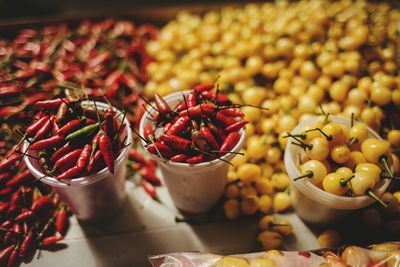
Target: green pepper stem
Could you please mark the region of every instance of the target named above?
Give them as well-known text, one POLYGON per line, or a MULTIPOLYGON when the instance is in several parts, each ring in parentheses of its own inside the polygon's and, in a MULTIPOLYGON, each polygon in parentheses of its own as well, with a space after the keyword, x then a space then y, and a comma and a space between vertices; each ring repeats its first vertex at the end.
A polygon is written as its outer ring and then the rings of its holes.
POLYGON ((393 173, 389 165, 386 155, 381 155, 379 158, 379 162, 383 165, 386 170, 391 178, 395 178, 394 177, 393 173))
POLYGON ((387 207, 389 206, 384 202, 374 193, 373 192, 371 189, 368 189, 366 193, 368 194, 366 195, 368 195, 374 199, 379 203, 386 208, 387 207))
POLYGON ((296 181, 303 178, 310 178, 314 176, 313 172, 309 170, 304 174, 295 178, 294 177, 294 181, 296 181))

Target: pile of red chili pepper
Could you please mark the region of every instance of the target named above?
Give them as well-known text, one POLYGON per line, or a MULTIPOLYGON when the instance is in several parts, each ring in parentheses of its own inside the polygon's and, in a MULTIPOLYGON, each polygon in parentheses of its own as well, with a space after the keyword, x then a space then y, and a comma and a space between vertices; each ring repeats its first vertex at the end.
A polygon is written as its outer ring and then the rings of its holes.
POLYGON ((31 151, 36 151, 40 165, 44 171, 46 175, 55 177, 59 180, 71 179, 84 176, 88 176, 95 173, 106 166, 110 173, 114 173, 114 162, 121 150, 126 144, 124 144, 125 140, 121 140, 122 133, 125 131, 125 124, 119 123, 116 117, 121 116, 120 120, 124 120, 125 116, 121 114, 117 115, 112 106, 106 110, 102 110, 93 102, 89 101, 89 103, 93 103, 90 107, 84 106, 81 100, 72 100, 68 98, 57 98, 52 100, 39 101, 35 103, 36 107, 41 109, 35 122, 26 129, 26 136, 29 143, 27 156, 33 156, 28 154, 31 151))
POLYGON ((22 261, 29 262, 36 250, 52 246, 63 239, 69 225, 69 212, 66 206, 61 203, 59 197, 51 191, 50 187, 42 183, 33 183, 34 179, 22 160, 22 155, 15 152, 13 148, 0 160, 0 183, 1 187, 0 194, 0 266, 16 266, 22 261))
POLYGON ((46 26, 40 29, 24 29, 12 40, 0 40, 0 120, 14 116, 20 118, 31 118, 33 113, 29 113, 29 106, 39 100, 47 98, 51 95, 61 95, 65 93, 65 88, 82 90, 86 95, 106 96, 113 105, 120 109, 129 105, 126 116, 133 122, 138 112, 135 105, 142 106, 138 97, 138 87, 147 81, 146 66, 153 60, 145 51, 146 41, 156 39, 157 31, 155 27, 146 24, 136 25, 128 21, 117 21, 109 19, 101 21, 83 21, 77 28, 72 28, 64 24, 46 26))
POLYGON ((147 149, 150 153, 175 162, 182 162, 192 164, 218 159, 223 155, 227 153, 237 153, 232 150, 238 142, 241 136, 240 130, 249 122, 241 118, 245 115, 239 109, 240 105, 233 104, 226 95, 222 94, 218 89, 214 90, 214 84, 203 84, 194 87, 190 93, 183 95, 180 103, 176 106, 172 107, 159 95, 155 94, 155 106, 151 106, 156 112, 148 119, 154 122, 155 128, 150 125, 144 126, 142 139, 146 141, 147 145, 147 149))

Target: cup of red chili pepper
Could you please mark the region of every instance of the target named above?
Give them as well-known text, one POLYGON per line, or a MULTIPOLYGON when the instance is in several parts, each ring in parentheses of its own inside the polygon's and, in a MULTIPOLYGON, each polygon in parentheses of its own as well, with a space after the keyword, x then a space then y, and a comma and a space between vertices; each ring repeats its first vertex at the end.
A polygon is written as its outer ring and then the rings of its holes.
POLYGON ((223 194, 230 160, 239 152, 243 145, 245 138, 244 126, 246 122, 242 120, 240 109, 232 106, 230 102, 222 103, 214 101, 215 93, 210 90, 214 87, 210 85, 204 92, 214 93, 210 101, 203 102, 204 98, 200 91, 188 90, 171 94, 163 98, 156 94, 155 103, 142 118, 139 128, 139 134, 143 145, 154 159, 158 162, 162 174, 163 180, 176 207, 186 212, 195 213, 203 212, 214 206, 223 194), (237 112, 238 116, 232 116, 227 119, 232 126, 213 119, 216 117, 220 118, 226 116, 220 111, 229 112, 237 112), (173 114, 171 118, 167 118, 161 126, 157 124, 157 117, 163 112, 173 114), (162 102, 168 106, 165 112, 162 102), (199 118, 197 111, 201 113, 199 118), (234 125, 239 122, 238 126, 234 125), (213 117, 212 121, 209 117, 213 117))
MULTIPOLYGON (((30 145, 28 141, 24 141, 24 150, 30 155, 25 157, 25 161, 28 168, 33 175, 42 182, 50 185, 53 189, 69 207, 79 220, 84 221, 96 221, 108 218, 114 215, 121 207, 125 198, 126 162, 132 141, 132 135, 129 122, 121 112, 105 103, 90 101, 81 101, 82 108, 90 108, 93 112, 94 108, 106 114, 106 110, 110 110, 114 113, 115 123, 120 124, 116 137, 122 143, 127 144, 119 149, 109 161, 104 158, 103 164, 97 169, 93 167, 95 171, 91 171, 90 161, 88 160, 84 171, 74 176, 67 177, 68 171, 79 165, 79 160, 69 169, 56 176, 51 176, 43 170, 43 166, 39 162, 39 151, 29 149, 35 145, 30 145)), ((93 144, 93 141, 91 145, 87 144, 81 149, 70 149, 66 156, 73 155, 74 151, 79 152, 81 158, 86 148, 88 151, 93 144)), ((90 159, 95 158, 99 153, 102 145, 101 140, 102 133, 100 129, 98 142, 98 148, 91 154, 90 159)), ((106 122, 101 123, 89 124, 84 127, 90 127, 97 124, 106 131, 106 122)), ((69 143, 66 144, 55 149, 54 155, 60 150, 66 147, 69 143)), ((73 138, 76 131, 69 134, 73 138)), ((64 131, 62 126, 57 133, 64 131)), ((82 141, 83 142, 90 143, 90 140, 82 141)), ((56 162, 57 167, 63 168, 56 162)), ((107 114, 103 119, 107 121, 107 114)), ((68 135, 64 139, 69 140, 68 135)), ((59 162, 63 161, 61 157, 59 162)), ((62 164, 68 164, 67 161, 62 164)))

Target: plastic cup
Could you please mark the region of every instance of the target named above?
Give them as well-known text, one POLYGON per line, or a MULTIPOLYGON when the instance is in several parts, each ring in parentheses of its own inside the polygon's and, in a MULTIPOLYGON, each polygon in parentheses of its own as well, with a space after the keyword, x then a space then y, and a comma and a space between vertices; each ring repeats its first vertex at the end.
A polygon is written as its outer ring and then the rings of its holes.
MULTIPOLYGON (((213 207, 223 194, 229 165, 227 163, 217 159, 207 162, 192 165, 185 163, 179 163, 164 159, 149 153, 153 159, 158 162, 165 184, 174 203, 177 208, 183 211, 191 213, 198 213, 203 212, 213 207)), ((164 97, 166 101, 171 107, 175 107, 182 98, 183 94, 187 94, 191 92, 190 90, 174 93, 164 97)), ((154 126, 154 122, 148 119, 152 116, 145 113, 141 120, 139 129, 141 137, 143 134, 143 129, 145 125, 149 125, 154 126)), ((245 138, 245 132, 242 128, 240 139, 232 151, 237 153, 242 148, 245 138)), ((221 157, 225 162, 230 160, 236 155, 232 153, 228 153, 221 157)), ((153 109, 149 111, 153 116, 157 112, 153 109)), ((142 139, 142 145, 145 146, 146 144, 142 139)))
MULTIPOLYGON (((79 220, 84 221, 97 221, 105 219, 115 215, 122 205, 125 198, 126 161, 130 147, 130 145, 121 150, 115 162, 115 171, 113 175, 105 168, 94 174, 86 177, 75 178, 68 181, 68 185, 44 174, 37 160, 26 156, 24 159, 28 168, 33 175, 42 182, 50 185, 53 189, 69 207, 79 220)), ((125 129, 122 133, 121 140, 126 137, 126 144, 132 144, 132 134, 130 130, 130 125, 126 117, 123 122, 125 125, 125 129)), ((96 102, 97 109, 108 109, 109 105, 101 102, 96 102)), ((81 105, 89 107, 94 106, 93 101, 83 101, 81 105)), ((120 123, 122 119, 122 113, 114 108, 119 116, 120 123)), ((37 156, 36 151, 28 151, 31 156, 37 156)), ((24 152, 28 147, 28 141, 24 142, 24 152)))
MULTIPOLYGON (((311 184, 306 178, 295 181, 294 179, 302 174, 298 170, 299 155, 304 156, 304 150, 297 146, 291 144, 289 140, 285 150, 284 160, 286 169, 291 180, 291 194, 292 204, 297 214, 304 220, 310 223, 323 225, 330 224, 341 220, 355 210, 371 205, 375 200, 368 196, 360 196, 354 197, 338 196, 327 192, 311 184)), ((319 118, 315 117, 301 123, 293 129, 292 133, 295 134, 301 133, 305 126, 315 123, 319 118)), ((378 185, 374 191, 379 196, 385 192, 390 183, 390 180, 385 180, 378 185)), ((338 116, 330 116, 329 118, 334 122, 339 124, 350 125, 351 121, 346 118, 338 116)), ((379 135, 367 126, 369 136, 381 139, 379 135)))

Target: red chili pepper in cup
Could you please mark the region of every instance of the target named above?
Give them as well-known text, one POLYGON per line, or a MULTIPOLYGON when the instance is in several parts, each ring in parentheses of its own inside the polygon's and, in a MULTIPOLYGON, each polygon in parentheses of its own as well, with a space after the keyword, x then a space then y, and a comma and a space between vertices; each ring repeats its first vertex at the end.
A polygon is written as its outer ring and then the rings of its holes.
POLYGON ((232 132, 230 133, 229 133, 223 142, 220 148, 220 152, 223 154, 231 150, 238 142, 240 138, 240 133, 238 132, 232 132))

